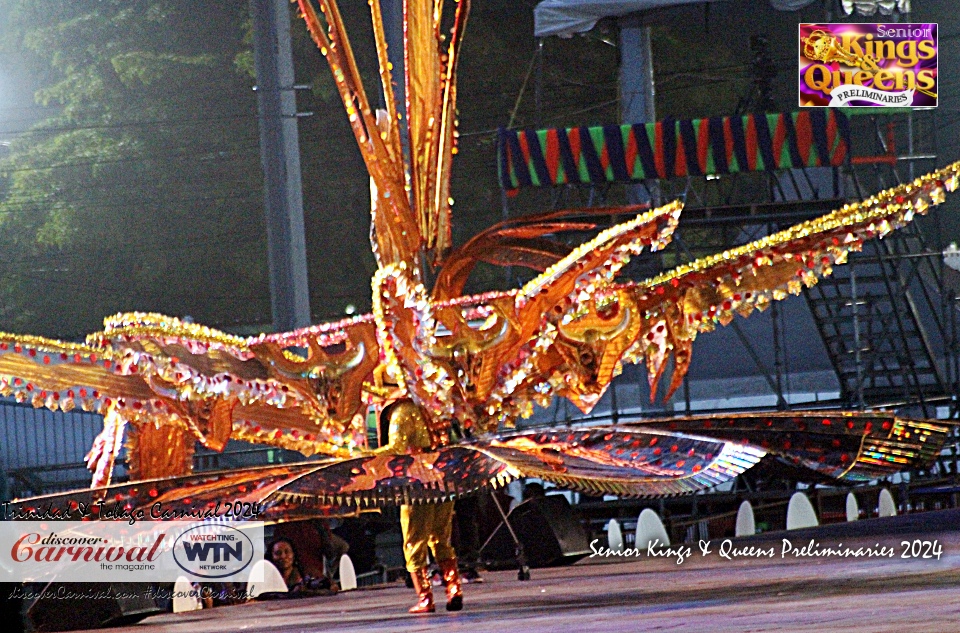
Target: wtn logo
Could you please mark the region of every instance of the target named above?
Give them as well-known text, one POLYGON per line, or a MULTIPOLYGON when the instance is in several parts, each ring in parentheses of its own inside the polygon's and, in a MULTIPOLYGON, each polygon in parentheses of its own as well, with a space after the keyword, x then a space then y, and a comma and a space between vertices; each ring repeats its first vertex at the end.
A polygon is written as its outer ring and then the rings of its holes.
POLYGON ((177 565, 192 577, 228 579, 235 576, 255 562, 262 559, 262 528, 242 530, 229 525, 220 524, 215 526, 207 524, 201 524, 188 529, 178 536, 173 551, 173 556, 177 565), (256 536, 255 542, 251 536, 256 536))
POLYGON ((243 553, 242 542, 236 542, 234 547, 227 543, 219 542, 212 543, 208 542, 182 542, 188 562, 195 562, 199 559, 200 561, 217 563, 234 559, 240 562, 243 558, 243 553), (209 561, 211 550, 213 553, 213 560, 209 561))

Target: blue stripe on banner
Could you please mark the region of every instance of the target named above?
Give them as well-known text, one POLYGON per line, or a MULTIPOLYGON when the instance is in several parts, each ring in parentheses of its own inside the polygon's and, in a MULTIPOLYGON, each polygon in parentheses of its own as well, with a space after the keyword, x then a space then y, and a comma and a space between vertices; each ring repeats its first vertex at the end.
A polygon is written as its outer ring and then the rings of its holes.
POLYGON ((716 173, 729 173, 729 165, 726 154, 726 142, 724 132, 724 117, 712 117, 708 120, 709 128, 709 132, 713 157, 714 167, 716 173))
POLYGON ((632 166, 627 166, 622 136, 622 129, 620 125, 608 125, 603 127, 603 131, 609 160, 615 180, 619 182, 627 182, 632 180, 632 166))
POLYGON ((585 160, 590 178, 590 182, 595 183, 602 183, 606 182, 606 176, 603 169, 596 149, 594 145, 590 134, 589 127, 583 126, 579 128, 581 147, 581 152, 585 160))
POLYGON ((746 145, 746 139, 742 116, 735 116, 730 118, 730 126, 734 144, 734 154, 736 158, 739 172, 745 172, 749 171, 749 164, 748 149, 746 145))
POLYGON ((561 161, 568 183, 573 184, 580 182, 580 176, 576 160, 573 154, 568 135, 570 131, 562 128, 557 130, 557 135, 561 161))
POLYGON ((664 176, 658 173, 653 151, 651 147, 646 124, 641 123, 632 125, 632 130, 641 164, 643 169, 645 178, 654 178, 658 179, 664 176))
POLYGON ((507 136, 507 140, 509 148, 509 154, 512 160, 513 171, 520 187, 532 186, 532 179, 530 175, 529 169, 520 145, 517 132, 508 131, 507 136))
POLYGON ((675 166, 676 160, 676 120, 668 116, 662 123, 662 135, 664 159, 664 167, 665 173, 662 177, 667 178, 676 176, 675 166))
POLYGON ((703 176, 703 171, 700 167, 700 161, 697 150, 697 132, 693 128, 693 122, 689 119, 680 120, 680 140, 683 144, 683 155, 687 160, 687 173, 693 176, 703 176))
POLYGON ((805 164, 800 154, 797 140, 796 129, 792 115, 788 113, 781 115, 785 125, 787 142, 792 163, 794 168, 803 168, 805 164))
POLYGON ((679 121, 680 135, 686 162, 687 174, 697 176, 702 176, 703 172, 699 166, 697 137, 692 120, 687 119, 679 121))
POLYGON ((818 156, 819 164, 826 166, 831 164, 830 158, 829 147, 826 132, 827 116, 827 112, 819 108, 811 108, 809 113, 811 124, 813 143, 818 156))
POLYGON ((777 166, 777 162, 774 157, 771 136, 767 118, 765 114, 752 114, 754 120, 757 137, 758 148, 763 159, 765 170, 774 170, 777 166))
POLYGON ((528 129, 523 132, 525 135, 530 154, 530 160, 537 175, 540 182, 540 186, 548 186, 553 184, 550 175, 540 143, 537 131, 528 129))

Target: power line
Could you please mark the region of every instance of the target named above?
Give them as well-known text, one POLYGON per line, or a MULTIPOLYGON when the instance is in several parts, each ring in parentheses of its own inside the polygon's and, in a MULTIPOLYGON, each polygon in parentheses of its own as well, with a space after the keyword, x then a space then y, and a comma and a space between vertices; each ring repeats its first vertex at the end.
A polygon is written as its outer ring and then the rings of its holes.
MULTIPOLYGON (((2 133, 23 135, 36 134, 50 134, 102 129, 121 129, 135 127, 162 126, 179 126, 194 125, 218 121, 256 120, 257 114, 238 114, 213 117, 199 117, 191 119, 161 119, 142 121, 128 121, 124 122, 54 127, 35 127, 18 130, 2 130, 2 133)), ((39 121, 36 125, 43 125, 43 121, 39 121)), ((26 121, 25 118, 18 121, 26 121)), ((11 120, 15 123, 19 120, 11 120)))
MULTIPOLYGON (((220 160, 222 157, 196 156, 197 151, 193 149, 188 151, 169 153, 160 153, 141 156, 131 156, 108 160, 96 160, 84 162, 67 162, 53 165, 12 168, 0 168, 0 173, 10 173, 72 168, 77 167, 87 167, 114 164, 141 162, 148 162, 156 159, 187 157, 199 161, 220 160)), ((254 144, 240 149, 259 149, 254 144)))

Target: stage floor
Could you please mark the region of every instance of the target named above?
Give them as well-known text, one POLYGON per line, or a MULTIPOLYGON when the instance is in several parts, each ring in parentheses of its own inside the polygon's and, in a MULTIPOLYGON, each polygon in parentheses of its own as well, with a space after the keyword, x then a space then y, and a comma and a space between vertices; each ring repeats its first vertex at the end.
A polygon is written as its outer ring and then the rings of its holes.
POLYGON ((137 625, 111 631, 206 633, 253 631, 484 631, 538 632, 575 631, 688 631, 726 633, 781 631, 808 632, 860 630, 875 632, 960 632, 960 531, 956 510, 927 525, 936 529, 905 532, 894 523, 861 522, 872 536, 853 536, 845 529, 779 533, 764 540, 742 539, 732 543, 738 549, 750 546, 774 550, 774 558, 753 558, 737 552, 728 559, 718 557, 721 540, 710 541, 711 554, 704 556, 697 545, 680 565, 672 558, 586 559, 571 567, 533 570, 531 581, 517 582, 516 572, 487 572, 484 583, 465 586, 465 609, 452 615, 443 611, 423 617, 406 614, 415 593, 401 585, 350 592, 331 597, 250 604, 148 618, 137 625), (847 558, 829 554, 781 556, 784 537, 795 547, 808 546, 811 538, 816 539, 816 548, 889 548, 894 555, 847 558), (917 557, 901 558, 904 541, 934 542, 943 548, 940 560, 917 557))

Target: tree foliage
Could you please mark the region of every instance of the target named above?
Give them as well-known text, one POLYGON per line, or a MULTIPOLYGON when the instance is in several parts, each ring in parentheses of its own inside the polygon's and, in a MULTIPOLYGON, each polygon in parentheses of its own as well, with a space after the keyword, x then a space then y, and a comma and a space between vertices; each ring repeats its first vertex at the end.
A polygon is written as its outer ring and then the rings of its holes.
POLYGON ((256 108, 251 79, 235 69, 235 59, 245 48, 246 3, 211 0, 82 0, 65 4, 33 0, 0 0, 0 12, 9 15, 5 36, 36 68, 45 68, 47 78, 35 93, 39 105, 57 106, 56 113, 17 137, 1 167, 5 192, 0 204, 0 290, 3 294, 2 328, 71 336, 98 328, 103 317, 121 310, 157 310, 220 323, 262 321, 269 317, 256 108))
MULTIPOLYGON (((0 329, 72 337, 98 329, 104 316, 127 310, 159 311, 226 328, 241 324, 269 328, 270 306, 252 43, 249 3, 223 0, 0 0, 0 35, 37 73, 36 101, 55 113, 14 139, 8 155, 0 160, 0 329)), ((459 244, 502 218, 503 204, 496 176, 495 133, 499 126, 564 126, 615 122, 619 119, 617 26, 606 22, 585 37, 545 40, 538 58, 531 4, 505 0, 474 2, 459 74, 460 152, 454 167, 454 240, 459 244)), ((340 317, 348 304, 367 310, 374 262, 369 247, 369 182, 327 65, 291 11, 297 83, 313 86, 297 93, 299 111, 313 114, 299 119, 312 313, 314 322, 340 317)), ((686 14, 681 27, 658 26, 653 46, 659 78, 658 113, 684 117, 731 112, 743 87, 734 81, 697 92, 700 75, 689 78, 688 70, 705 62, 729 69, 732 59, 711 42, 699 42, 686 14)), ((377 94, 377 78, 367 2, 340 2, 369 94, 377 94)), ((544 190, 511 201, 512 214, 585 204, 588 200, 544 190)), ((503 271, 480 268, 468 291, 503 286, 503 271)))

